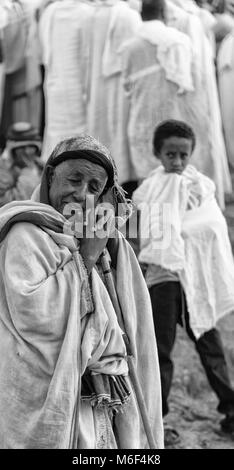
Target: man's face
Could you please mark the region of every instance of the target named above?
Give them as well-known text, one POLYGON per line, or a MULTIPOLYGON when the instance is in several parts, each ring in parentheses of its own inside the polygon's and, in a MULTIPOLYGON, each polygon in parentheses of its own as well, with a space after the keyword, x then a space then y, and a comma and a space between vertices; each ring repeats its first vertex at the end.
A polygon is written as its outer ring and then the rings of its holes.
POLYGON ((191 140, 180 137, 172 136, 166 139, 165 139, 161 148, 160 152, 157 156, 161 161, 161 162, 164 167, 166 172, 170 173, 174 173, 181 174, 184 170, 189 162, 190 157, 192 153, 192 144, 191 140))
POLYGON ((106 185, 108 178, 106 171, 99 165, 90 162, 84 159, 71 159, 63 162, 56 167, 55 168, 49 191, 49 196, 51 204, 58 212, 62 213, 65 206, 70 203, 79 203, 84 211, 85 208, 87 196, 94 196, 94 204, 96 204, 106 185))

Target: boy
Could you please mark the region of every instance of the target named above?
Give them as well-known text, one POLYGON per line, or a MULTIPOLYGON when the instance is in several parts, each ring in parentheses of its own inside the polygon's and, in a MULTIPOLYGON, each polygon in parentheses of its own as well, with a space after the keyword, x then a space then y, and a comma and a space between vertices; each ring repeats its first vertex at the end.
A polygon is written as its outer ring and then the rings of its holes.
POLYGON ((168 414, 168 398, 172 382, 173 366, 171 354, 175 340, 177 322, 183 323, 189 336, 194 343, 206 373, 209 383, 219 399, 218 411, 227 416, 221 421, 222 431, 234 433, 234 392, 229 379, 226 362, 219 334, 215 327, 217 320, 234 309, 234 264, 225 220, 215 199, 215 185, 210 179, 199 172, 189 163, 195 144, 195 136, 193 130, 183 122, 175 120, 169 120, 161 123, 154 132, 153 144, 155 156, 161 160, 161 166, 154 170, 135 192, 133 199, 141 211, 141 248, 138 261, 147 263, 146 280, 151 298, 158 347, 162 387, 163 415, 168 414))

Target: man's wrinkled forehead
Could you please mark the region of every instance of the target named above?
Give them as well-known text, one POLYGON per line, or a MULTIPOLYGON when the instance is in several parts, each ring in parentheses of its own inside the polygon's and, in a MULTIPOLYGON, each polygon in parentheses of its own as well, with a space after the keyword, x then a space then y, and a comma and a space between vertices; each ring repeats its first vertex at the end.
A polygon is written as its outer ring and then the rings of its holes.
POLYGON ((55 168, 57 175, 63 176, 64 178, 68 177, 72 175, 84 175, 87 177, 94 178, 97 180, 103 181, 107 176, 107 172, 102 166, 84 159, 72 159, 59 163, 55 168))

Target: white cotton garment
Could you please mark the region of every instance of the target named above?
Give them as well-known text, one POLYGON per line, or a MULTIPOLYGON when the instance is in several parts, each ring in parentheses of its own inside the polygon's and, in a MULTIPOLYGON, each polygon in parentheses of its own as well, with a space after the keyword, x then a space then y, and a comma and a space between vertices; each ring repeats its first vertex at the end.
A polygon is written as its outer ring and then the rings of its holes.
POLYGON ((215 182, 219 204, 222 209, 225 207, 224 193, 231 193, 232 187, 224 139, 216 78, 213 56, 213 50, 210 42, 206 34, 201 20, 197 14, 189 13, 170 0, 167 0, 168 21, 168 25, 176 28, 190 37, 193 46, 192 71, 195 92, 188 95, 187 103, 185 109, 184 120, 193 127, 197 140, 197 144, 191 162, 197 169, 209 177, 215 182))
POLYGON ((234 31, 227 35, 222 42, 219 50, 217 59, 218 81, 219 87, 222 118, 223 123, 226 146, 228 157, 230 163, 234 168, 234 135, 233 131, 234 125, 234 102, 233 98, 234 88, 234 31))
MULTIPOLYGON (((104 433, 100 433, 101 424, 110 425, 91 404, 81 400, 81 377, 88 367, 92 372, 125 376, 128 372, 125 343, 109 293, 94 267, 89 281, 76 238, 32 222, 32 215, 43 216, 43 219, 64 223, 65 218, 49 205, 31 201, 15 201, 0 208, 0 232, 2 239, 0 247, 0 414, 0 448, 53 449, 101 448, 101 444, 106 448, 149 448, 138 407, 131 377, 127 377, 131 394, 122 414, 118 412, 115 423, 115 440, 104 433), (13 225, 7 233, 6 228, 15 216, 20 216, 22 221, 13 225), (106 441, 99 442, 102 435, 106 441), (2 232, 5 228, 5 238, 2 232)), ((141 388, 157 448, 163 448, 163 432, 160 373, 150 298, 142 273, 133 251, 125 239, 120 237, 116 271, 116 290, 122 312, 124 327, 130 342, 132 357, 141 388)), ((34 201, 39 192, 35 190, 34 201)))
POLYGON ((42 53, 42 61, 45 67, 45 79, 44 83, 45 103, 45 130, 42 154, 42 159, 46 162, 51 152, 58 142, 64 139, 87 131, 87 99, 88 71, 90 56, 90 37, 92 25, 92 20, 94 12, 94 6, 86 2, 72 0, 64 2, 55 2, 49 5, 43 12, 40 19, 39 28, 40 38, 42 53))
POLYGON ((215 186, 211 180, 197 170, 190 164, 181 175, 166 172, 162 166, 155 170, 151 174, 134 193, 133 200, 142 211, 141 216, 144 228, 142 232, 141 249, 139 256, 139 262, 159 265, 166 269, 177 272, 186 295, 191 327, 197 339, 206 331, 214 327, 218 320, 234 309, 234 265, 232 251, 228 235, 227 225, 215 198, 215 186), (164 221, 165 204, 169 206, 169 214, 164 221), (151 222, 150 231, 148 237, 146 229, 151 222), (153 205, 153 209, 150 214, 149 207, 153 205))
POLYGON ((155 20, 143 22, 136 35, 144 39, 157 47, 155 60, 160 63, 161 67, 165 70, 166 79, 177 84, 179 88, 178 93, 182 93, 185 91, 192 91, 194 90, 191 72, 191 57, 192 47, 189 38, 179 32, 175 28, 167 27, 162 21, 155 20))
POLYGON ((144 178, 160 163, 153 154, 153 147, 152 143, 154 128, 164 119, 174 119, 187 120, 187 101, 193 92, 192 71, 192 46, 189 37, 173 28, 166 27, 161 21, 143 22, 134 38, 125 43, 122 49, 123 70, 122 74, 123 84, 123 93, 128 101, 127 119, 123 137, 120 141, 120 150, 126 161, 130 161, 137 180, 144 178))
POLYGON ((118 170, 118 176, 120 184, 132 178, 133 174, 130 161, 126 158, 122 148, 125 144, 123 140, 124 132, 126 125, 126 104, 122 92, 122 64, 121 47, 128 39, 134 37, 137 30, 142 23, 141 17, 138 12, 130 7, 127 2, 119 0, 112 0, 104 2, 100 2, 96 7, 93 23, 93 31, 91 43, 91 56, 89 82, 88 117, 88 133, 96 138, 109 148, 114 159, 118 170))

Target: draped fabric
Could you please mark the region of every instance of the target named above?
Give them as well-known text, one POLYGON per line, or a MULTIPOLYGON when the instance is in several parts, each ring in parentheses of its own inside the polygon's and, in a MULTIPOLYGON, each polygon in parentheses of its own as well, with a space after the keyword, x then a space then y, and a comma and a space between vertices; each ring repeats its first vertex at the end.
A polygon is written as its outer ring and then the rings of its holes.
POLYGON ((26 0, 14 2, 5 0, 0 7, 0 37, 2 52, 2 58, 4 66, 5 84, 4 94, 5 98, 3 103, 1 129, 2 139, 4 141, 8 127, 12 122, 21 121, 30 121, 35 127, 39 127, 41 94, 40 92, 41 78, 37 45, 36 21, 34 16, 35 10, 35 5, 29 4, 26 0))
POLYGON ((232 32, 224 38, 221 44, 217 58, 218 80, 220 96, 221 109, 224 132, 227 151, 228 159, 232 167, 234 167, 234 138, 233 134, 234 118, 234 102, 232 98, 233 97, 234 83, 234 33, 232 32))
POLYGON ((185 120, 185 110, 187 102, 187 95, 193 93, 193 87, 191 70, 192 48, 188 37, 173 28, 169 28, 159 21, 144 22, 135 37, 125 43, 122 49, 123 71, 123 91, 128 101, 128 117, 127 124, 123 133, 124 138, 119 147, 121 152, 125 157, 126 161, 130 160, 137 180, 147 177, 151 170, 160 164, 153 154, 152 138, 155 127, 163 120, 171 118, 185 120))
POLYGON ((215 182, 219 204, 224 209, 224 194, 231 192, 231 180, 229 171, 222 127, 221 115, 218 95, 212 47, 205 33, 200 19, 197 14, 189 13, 179 7, 172 0, 167 0, 168 24, 178 29, 189 36, 192 42, 193 50, 193 56, 192 73, 195 92, 188 95, 184 114, 184 121, 189 123, 194 129, 197 139, 197 145, 193 155, 192 164, 200 171, 209 177, 215 182))
POLYGON ((39 29, 42 52, 42 61, 45 67, 45 78, 44 85, 46 122, 42 154, 42 158, 46 161, 56 144, 62 139, 85 132, 87 129, 87 102, 88 72, 90 57, 90 40, 94 10, 94 6, 86 2, 71 0, 64 2, 54 2, 47 6, 42 13, 40 20, 39 29))
MULTIPOLYGON (((66 220, 49 205, 31 201, 9 203, 0 210, 0 231, 1 235, 0 256, 0 423, 0 448, 102 448, 147 448, 148 444, 142 425, 131 381, 128 376, 125 345, 109 295, 97 271, 93 269, 89 281, 79 250, 79 245, 72 236, 63 234, 60 227, 66 220), (124 405, 123 413, 117 413, 115 420, 115 435, 111 425, 111 417, 106 406, 93 406, 92 401, 81 400, 81 379, 87 369, 96 374, 119 375, 126 376, 130 397, 124 405)), ((163 447, 160 376, 150 301, 146 286, 134 254, 127 242, 120 237, 116 272, 117 278, 116 285, 127 334, 130 339, 135 365, 144 396, 158 448, 163 447)))
POLYGON ((151 174, 134 193, 134 201, 142 211, 142 231, 141 250, 139 256, 141 262, 158 265, 173 272, 177 273, 186 295, 191 327, 197 339, 206 331, 214 327, 218 319, 234 310, 234 295, 233 291, 234 275, 234 264, 231 246, 228 235, 227 224, 215 199, 215 186, 211 180, 196 170, 193 166, 189 165, 181 175, 166 172, 162 166, 155 170, 151 174), (169 212, 165 213, 166 208, 169 212))
POLYGON ((90 72, 89 89, 88 132, 99 140, 109 148, 117 166, 120 184, 132 178, 133 174, 131 163, 126 157, 122 150, 122 145, 125 145, 123 138, 127 118, 126 113, 126 104, 122 92, 122 84, 121 73, 122 69, 121 54, 121 47, 126 40, 134 36, 141 22, 140 16, 138 12, 130 8, 127 2, 119 0, 101 2, 95 9, 95 16, 92 24, 93 29, 91 47, 91 55, 92 59, 90 72))
POLYGON ((191 73, 191 62, 192 46, 190 40, 185 35, 180 33, 175 28, 167 27, 162 21, 154 20, 150 21, 144 22, 138 31, 137 36, 142 38, 154 45, 157 46, 155 61, 160 63, 160 65, 165 72, 166 79, 176 84, 179 88, 178 93, 182 93, 186 91, 194 91, 191 73))

